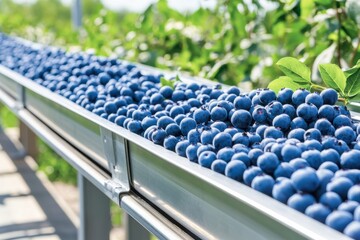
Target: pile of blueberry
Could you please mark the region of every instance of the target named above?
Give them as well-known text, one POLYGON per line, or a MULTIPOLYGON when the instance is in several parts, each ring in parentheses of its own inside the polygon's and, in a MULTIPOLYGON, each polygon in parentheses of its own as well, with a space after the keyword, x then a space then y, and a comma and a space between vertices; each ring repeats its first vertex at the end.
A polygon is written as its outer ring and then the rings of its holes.
POLYGON ((167 86, 160 86, 161 75, 145 74, 136 66, 118 60, 95 56, 83 53, 68 53, 62 50, 51 48, 36 48, 0 34, 0 63, 96 114, 194 162, 249 186, 355 239, 360 239, 360 128, 360 124, 352 121, 350 114, 346 107, 336 105, 339 96, 335 90, 327 89, 320 93, 312 93, 303 89, 293 91, 285 87, 276 95, 272 90, 262 89, 254 90, 248 93, 243 93, 236 87, 231 87, 225 91, 220 86, 210 87, 202 84, 177 82, 174 88, 167 86))

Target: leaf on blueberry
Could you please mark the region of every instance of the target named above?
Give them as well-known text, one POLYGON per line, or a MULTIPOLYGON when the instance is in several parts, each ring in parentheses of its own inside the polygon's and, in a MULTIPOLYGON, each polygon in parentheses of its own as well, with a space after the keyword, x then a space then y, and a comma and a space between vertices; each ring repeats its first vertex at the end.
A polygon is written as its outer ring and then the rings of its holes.
POLYGON ((344 73, 337 65, 333 64, 320 64, 319 67, 319 71, 322 78, 322 79, 327 86, 334 89, 338 91, 344 96, 344 92, 346 84, 346 78, 344 73))
POLYGON ((293 82, 306 84, 311 82, 311 72, 309 68, 306 65, 295 58, 289 57, 284 57, 277 62, 277 64, 282 72, 295 81, 293 82))
POLYGON ((286 76, 282 76, 274 80, 269 83, 268 88, 272 90, 277 93, 283 88, 286 87, 291 89, 294 91, 300 88, 310 89, 310 84, 300 84, 296 82, 293 81, 290 77, 286 76))

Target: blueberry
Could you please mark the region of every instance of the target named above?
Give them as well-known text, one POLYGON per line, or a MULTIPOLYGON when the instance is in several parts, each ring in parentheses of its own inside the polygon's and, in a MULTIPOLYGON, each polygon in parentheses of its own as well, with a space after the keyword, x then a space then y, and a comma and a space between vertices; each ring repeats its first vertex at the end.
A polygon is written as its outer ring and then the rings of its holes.
POLYGON ((310 205, 310 206, 306 208, 305 213, 308 216, 320 222, 325 223, 326 219, 331 212, 331 210, 326 206, 320 203, 318 203, 316 204, 310 205))
POLYGON ((319 185, 319 179, 314 170, 310 168, 304 168, 296 171, 292 174, 291 179, 295 188, 299 191, 310 193, 315 191, 319 185))
POLYGON ((356 134, 354 130, 351 127, 347 126, 346 126, 338 128, 335 132, 335 137, 339 140, 345 141, 344 142, 348 145, 356 139, 356 134))
POLYGON ((196 110, 195 111, 193 117, 197 124, 206 123, 209 121, 210 117, 210 112, 206 109, 202 107, 196 110))
POLYGON ((278 157, 273 153, 267 152, 262 155, 258 157, 257 164, 257 166, 259 166, 263 172, 270 174, 272 174, 280 163, 278 157))
POLYGON ((276 96, 275 92, 269 89, 265 89, 259 93, 259 98, 260 102, 264 105, 266 105, 275 100, 276 100, 276 96))
POLYGON ((234 105, 235 109, 239 110, 240 109, 246 110, 250 110, 251 104, 252 104, 251 99, 247 96, 243 95, 239 95, 241 96, 235 98, 234 103, 234 105))
POLYGON ((355 185, 353 186, 349 189, 349 190, 347 194, 347 198, 352 201, 356 201, 356 202, 360 203, 360 187, 359 185, 355 185))
POLYGON ((158 128, 165 129, 166 129, 166 127, 170 124, 174 123, 174 121, 171 117, 167 116, 163 116, 159 118, 157 122, 157 124, 158 128))
POLYGON ((302 118, 307 122, 309 123, 316 120, 317 118, 317 113, 318 111, 315 105, 311 103, 304 103, 299 105, 296 111, 297 116, 302 118))
POLYGON ((307 151, 306 151, 301 154, 301 158, 305 159, 309 164, 311 168, 318 169, 322 162, 321 161, 321 155, 319 151, 317 150, 309 150, 307 151))
POLYGON ((338 96, 337 92, 333 89, 327 89, 323 90, 320 94, 320 95, 323 99, 323 103, 326 104, 332 105, 336 104, 337 100, 338 100, 338 96))
POLYGON ((235 160, 242 161, 246 166, 250 166, 251 161, 247 153, 241 152, 237 153, 236 153, 232 156, 231 161, 235 160))
POLYGON ((292 183, 289 179, 285 178, 281 178, 277 179, 274 185, 272 190, 272 194, 273 198, 285 204, 286 204, 289 198, 296 193, 296 191, 292 183))
POLYGON ((300 117, 298 117, 294 118, 291 122, 290 127, 291 125, 291 129, 295 129, 300 128, 306 130, 308 129, 308 125, 304 119, 300 117))
POLYGON ((342 199, 346 199, 347 197, 348 190, 354 185, 352 181, 347 178, 343 177, 340 177, 335 179, 328 184, 326 188, 327 191, 331 191, 337 193, 342 199))
POLYGON ((232 147, 232 138, 230 134, 222 132, 223 133, 219 133, 214 137, 213 141, 213 145, 217 151, 218 150, 227 147, 232 147))
POLYGON ((332 228, 340 232, 343 232, 347 225, 349 225, 353 220, 353 216, 349 212, 343 211, 334 211, 327 217, 325 223, 332 228))
POLYGON ((216 160, 216 154, 214 152, 210 151, 205 151, 201 153, 198 160, 200 165, 207 168, 211 168, 211 164, 216 160))
POLYGON ((360 239, 360 222, 356 221, 352 221, 354 222, 349 223, 344 230, 344 234, 353 239, 358 240, 360 239))
POLYGON ((227 124, 221 121, 217 121, 211 124, 211 128, 215 128, 219 130, 221 132, 225 131, 226 127, 227 129, 227 124))
POLYGON ((224 149, 220 149, 217 154, 217 159, 224 160, 222 161, 228 162, 230 161, 235 153, 235 150, 231 148, 222 148, 224 149))
POLYGON ((352 126, 352 122, 350 118, 344 115, 338 115, 338 116, 334 118, 333 123, 333 124, 336 129, 343 126, 347 126, 351 127, 352 126))
POLYGON ((291 119, 294 119, 296 116, 296 111, 294 107, 292 106, 294 105, 286 104, 284 105, 283 106, 283 113, 288 115, 291 119))
POLYGON ((315 199, 312 195, 308 194, 306 194, 296 193, 289 198, 287 202, 287 205, 292 208, 303 213, 305 212, 306 208, 315 203, 315 199))
POLYGON ((291 119, 290 118, 287 114, 281 114, 277 116, 273 119, 272 125, 275 127, 280 129, 285 132, 286 131, 290 128, 291 119))
POLYGON ((217 107, 214 107, 211 111, 211 120, 216 121, 224 121, 226 120, 228 116, 226 115, 228 115, 226 109, 221 107, 215 106, 217 107))
POLYGON ((192 143, 194 144, 190 144, 186 149, 186 157, 192 162, 198 163, 198 159, 197 152, 198 148, 202 145, 198 143, 192 143))
POLYGON ((151 138, 154 143, 159 145, 163 145, 164 139, 166 138, 166 134, 165 130, 161 129, 158 129, 154 131, 152 135, 152 138, 151 138))
POLYGON ((333 192, 326 192, 320 197, 319 202, 328 207, 332 210, 338 209, 336 208, 342 203, 342 199, 341 198, 337 193, 333 192))
POLYGON ((315 128, 316 129, 320 131, 322 135, 331 135, 333 136, 335 132, 335 128, 332 125, 327 119, 323 118, 317 120, 314 126, 315 128))
POLYGON ((297 128, 292 130, 288 133, 288 138, 291 139, 291 138, 296 139, 302 142, 304 141, 304 138, 305 130, 301 128, 297 128))
POLYGON ((225 169, 225 175, 228 177, 238 181, 242 181, 244 172, 246 169, 246 165, 241 161, 235 160, 231 160, 227 165, 225 169))
POLYGON ((251 149, 248 154, 249 157, 252 165, 256 165, 257 163, 257 161, 258 157, 262 155, 263 153, 264 152, 260 149, 251 149))
POLYGON ((359 162, 360 156, 360 151, 358 150, 351 150, 347 152, 344 152, 341 156, 340 161, 341 159, 341 165, 343 169, 360 169, 360 160, 359 162))
POLYGON ((283 112, 283 107, 281 103, 277 101, 274 101, 265 106, 267 112, 268 120, 272 122, 273 119, 280 114, 284 113, 283 112))
POLYGON ((218 129, 214 128, 210 128, 206 130, 205 130, 201 133, 201 137, 200 137, 202 145, 203 144, 212 144, 214 137, 219 133, 221 132, 218 129))
POLYGON ((165 149, 173 151, 175 151, 176 144, 179 142, 179 139, 173 136, 169 136, 165 138, 164 141, 163 145, 165 149))
POLYGON ((282 88, 279 92, 277 98, 278 101, 283 104, 288 104, 292 103, 292 100, 293 90, 289 88, 282 88))
POLYGON ((252 113, 252 116, 255 121, 256 122, 260 124, 268 123, 267 122, 267 117, 268 119, 267 113, 265 108, 261 106, 258 106, 257 108, 256 106, 252 113))
POLYGON ((117 108, 115 104, 116 103, 111 102, 107 102, 106 104, 105 102, 104 108, 106 113, 108 114, 115 113, 117 112, 117 108))
POLYGON ((186 134, 188 134, 190 130, 195 129, 197 125, 195 120, 191 118, 187 117, 182 120, 181 120, 180 124, 180 128, 183 135, 186 136, 188 135, 186 134))
POLYGON ((260 175, 264 173, 263 172, 259 167, 253 166, 244 171, 243 178, 245 184, 249 186, 251 186, 251 184, 253 180, 255 177, 260 175))
POLYGON ((259 175, 254 178, 251 184, 251 187, 256 190, 265 194, 269 196, 273 195, 272 194, 273 187, 275 183, 274 179, 271 176, 267 175, 259 175))
POLYGON ((305 103, 309 103, 313 104, 318 108, 320 108, 323 104, 323 99, 320 95, 319 93, 315 92, 316 93, 311 93, 307 95, 305 99, 305 103))
POLYGON ((338 165, 337 165, 333 162, 323 162, 319 167, 319 169, 327 169, 333 172, 334 173, 338 171, 339 169, 338 165))
POLYGON ((180 141, 176 144, 175 151, 179 156, 186 157, 186 150, 187 148, 190 144, 188 140, 184 140, 180 141))
POLYGON ((211 169, 214 171, 219 173, 225 175, 225 171, 227 164, 228 163, 220 159, 216 159, 218 160, 213 161, 211 165, 211 169))
POLYGON ((311 128, 307 130, 306 131, 304 134, 304 139, 307 140, 316 140, 320 142, 322 140, 322 136, 320 131, 319 130, 314 128, 311 128))
POLYGON ((293 173, 296 170, 289 164, 291 163, 283 162, 275 169, 274 173, 274 177, 277 178, 281 177, 290 178, 293 173))
POLYGON ((293 159, 301 157, 302 152, 301 149, 294 145, 286 144, 281 150, 281 155, 283 159, 283 161, 288 162, 292 160, 293 159))
POLYGON ((330 105, 324 105, 320 107, 318 111, 318 118, 321 119, 319 118, 324 118, 331 122, 332 122, 335 117, 335 113, 334 108, 330 105))
POLYGON ((197 153, 198 158, 202 152, 207 151, 215 151, 214 147, 212 145, 208 144, 206 145, 202 145, 198 148, 197 153))
POLYGON ((233 125, 233 126, 238 128, 245 129, 250 126, 252 118, 249 112, 245 110, 239 110, 235 111, 231 118, 231 122, 233 125))
POLYGON ((199 133, 198 129, 193 129, 189 131, 187 135, 187 137, 188 141, 192 144, 195 144, 200 142, 200 131, 199 133))
POLYGON ((241 133, 236 133, 232 138, 233 144, 242 144, 246 146, 249 146, 249 142, 250 143, 248 134, 245 132, 239 132, 241 133))
POLYGON ((301 149, 304 151, 309 150, 316 150, 321 151, 323 147, 321 143, 317 140, 313 139, 309 140, 307 140, 303 143, 305 147, 305 149, 301 149))
POLYGON ((303 89, 299 89, 295 91, 292 96, 292 102, 295 106, 299 106, 300 104, 304 103, 307 95, 311 93, 307 90, 303 89))
POLYGON ((279 129, 272 126, 271 127, 267 127, 264 133, 264 138, 271 138, 275 139, 282 138, 283 136, 283 132, 279 129))
POLYGON ((347 201, 342 203, 338 206, 337 210, 344 211, 346 211, 352 214, 353 214, 355 210, 359 205, 360 204, 356 201, 353 201, 349 200, 347 201))
POLYGON ((176 136, 180 136, 182 134, 181 131, 180 126, 179 128, 178 124, 174 123, 170 123, 170 124, 166 126, 165 130, 168 136, 169 135, 176 136))
POLYGON ((328 184, 331 182, 334 177, 334 173, 331 171, 327 169, 318 169, 316 172, 317 175, 320 183, 318 188, 316 191, 316 195, 318 198, 322 195, 327 191, 328 184))
POLYGON ((117 118, 116 116, 115 122, 114 120, 115 124, 117 124, 119 126, 123 126, 125 120, 127 119, 126 116, 118 116, 117 118))

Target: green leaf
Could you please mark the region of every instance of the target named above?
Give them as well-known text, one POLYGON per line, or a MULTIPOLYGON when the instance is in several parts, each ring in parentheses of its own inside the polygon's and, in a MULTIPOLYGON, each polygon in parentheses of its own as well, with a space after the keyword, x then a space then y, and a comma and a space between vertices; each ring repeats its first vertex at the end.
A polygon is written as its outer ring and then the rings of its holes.
POLYGON ((323 6, 330 6, 331 5, 333 0, 315 0, 316 3, 323 6))
POLYGON ((347 0, 345 6, 347 14, 350 18, 351 19, 359 26, 360 26, 360 13, 359 15, 360 9, 360 1, 356 0, 347 0))
POLYGON ((310 88, 310 84, 301 84, 293 81, 292 78, 291 78, 287 76, 282 76, 274 80, 269 83, 268 88, 269 88, 277 93, 283 88, 286 87, 291 89, 295 91, 296 90, 300 88, 304 88, 308 89, 310 88))
POLYGON ((346 84, 346 78, 344 73, 343 72, 337 65, 333 64, 320 64, 319 67, 319 71, 322 78, 322 79, 327 86, 341 92, 342 93, 344 93, 345 88, 346 84))
POLYGON ((168 86, 172 88, 173 90, 174 88, 174 86, 176 82, 177 81, 165 79, 166 78, 162 77, 161 76, 160 81, 161 86, 168 86))
POLYGON ((289 77, 295 82, 302 84, 309 83, 311 82, 311 77, 310 79, 311 72, 309 68, 303 63, 296 59, 291 57, 284 57, 277 62, 277 64, 282 72, 289 77))
POLYGON ((360 93, 360 68, 356 68, 355 67, 356 71, 352 73, 352 74, 347 77, 346 83, 345 94, 346 94, 351 97, 352 97, 360 93))

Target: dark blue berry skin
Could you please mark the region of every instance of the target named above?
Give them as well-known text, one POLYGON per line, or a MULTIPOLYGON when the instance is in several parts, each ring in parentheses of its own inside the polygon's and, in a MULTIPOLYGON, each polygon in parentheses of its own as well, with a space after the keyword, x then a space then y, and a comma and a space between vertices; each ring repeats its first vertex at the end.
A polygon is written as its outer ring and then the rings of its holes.
POLYGON ((348 200, 355 201, 359 203, 360 203, 360 187, 359 185, 355 185, 349 189, 347 196, 348 200))
POLYGON ((224 149, 220 149, 217 154, 217 159, 220 159, 226 162, 229 162, 232 158, 235 153, 235 150, 231 148, 222 148, 224 149))
POLYGON ((108 114, 115 113, 117 112, 117 108, 115 104, 116 103, 111 102, 107 102, 106 104, 105 102, 104 108, 106 113, 108 114))
POLYGON ((196 143, 194 144, 190 144, 186 149, 186 157, 192 162, 193 162, 197 163, 198 161, 197 151, 198 149, 201 145, 202 144, 196 143))
POLYGON ((240 153, 236 153, 232 156, 231 161, 237 160, 243 162, 247 167, 250 166, 251 161, 249 157, 248 158, 248 154, 243 152, 238 152, 240 153))
POLYGON ((304 213, 307 207, 308 207, 316 202, 315 198, 311 195, 309 194, 305 194, 297 193, 293 195, 288 199, 287 205, 292 208, 300 212, 304 213))
POLYGON ((319 143, 322 139, 321 132, 317 129, 313 128, 309 128, 311 129, 306 130, 304 134, 304 139, 307 140, 314 140, 312 139, 319 141, 319 143))
POLYGON ((263 172, 267 173, 268 174, 272 174, 280 163, 278 157, 274 153, 266 152, 264 154, 258 157, 257 162, 257 166, 261 168, 263 172))
POLYGON ((165 130, 161 129, 157 129, 159 130, 155 130, 152 135, 152 140, 155 144, 162 145, 163 145, 164 139, 166 138, 166 134, 165 130))
POLYGON ((207 168, 211 168, 212 163, 216 160, 216 154, 214 152, 210 151, 205 151, 201 153, 198 159, 200 165, 207 168))
POLYGON ((324 105, 320 107, 318 111, 318 118, 321 119, 319 118, 324 118, 331 122, 332 122, 335 117, 335 111, 333 107, 334 106, 328 105, 324 105))
POLYGON ((279 129, 276 128, 272 126, 271 127, 267 127, 265 130, 264 134, 264 138, 272 138, 276 139, 284 137, 283 136, 283 132, 279 129))
POLYGON ((288 88, 284 88, 280 90, 278 94, 277 99, 280 103, 285 104, 291 104, 292 102, 292 100, 293 90, 292 90, 288 88))
POLYGON ((165 149, 172 151, 175 151, 176 144, 179 142, 179 139, 173 136, 169 136, 165 138, 164 141, 163 145, 165 149))
POLYGON ((299 191, 307 193, 311 193, 315 191, 319 185, 320 183, 319 179, 316 173, 316 171, 311 168, 304 168, 294 172, 291 177, 291 180, 295 188, 299 191))
POLYGON ((243 180, 246 185, 251 186, 251 184, 253 180, 255 177, 260 175, 264 173, 263 172, 259 167, 255 166, 251 166, 251 167, 245 170, 243 176, 243 180))
POLYGON ((307 122, 309 123, 316 120, 317 118, 317 114, 318 110, 317 110, 316 106, 310 103, 304 103, 300 105, 299 105, 296 111, 297 115, 297 116, 302 118, 307 122))
POLYGON ((226 127, 227 129, 227 124, 225 122, 219 121, 217 121, 211 124, 211 128, 213 128, 217 129, 221 132, 225 131, 226 127))
POLYGON ((248 134, 246 132, 242 132, 240 133, 236 133, 232 138, 233 144, 242 144, 246 146, 249 146, 249 142, 250 143, 248 134))
POLYGON ((180 106, 175 106, 171 108, 170 113, 170 117, 174 118, 178 115, 183 114, 185 113, 184 109, 180 106))
POLYGON ((301 128, 297 128, 292 130, 288 133, 288 137, 289 139, 292 138, 297 139, 302 142, 304 141, 304 136, 305 130, 301 128))
POLYGON ((333 192, 327 192, 320 196, 319 202, 326 206, 332 210, 338 209, 336 208, 342 203, 342 199, 341 198, 337 193, 333 192))
POLYGON ((323 99, 323 103, 326 104, 332 105, 336 104, 337 100, 338 100, 338 96, 337 92, 333 89, 327 89, 323 90, 320 94, 320 95, 323 99))
POLYGON ((354 221, 349 224, 348 224, 344 230, 344 234, 353 239, 360 239, 360 223, 358 221, 354 221))
POLYGON ((360 151, 358 150, 351 150, 347 152, 345 152, 343 153, 340 158, 341 167, 344 169, 360 169, 360 151))
POLYGON ((347 126, 351 127, 352 126, 352 122, 350 118, 344 115, 338 115, 338 116, 334 118, 333 123, 333 124, 336 129, 343 126, 347 126))
POLYGON ((183 140, 181 141, 180 141, 176 144, 175 151, 179 156, 186 157, 186 150, 189 145, 190 145, 190 142, 187 140, 183 140))
POLYGON ((150 126, 154 126, 157 125, 157 119, 155 117, 151 116, 146 116, 141 122, 142 129, 145 130, 149 128, 150 126))
POLYGON ((322 119, 318 119, 315 124, 314 127, 320 131, 322 135, 328 135, 333 136, 335 132, 335 128, 332 125, 327 119, 323 118, 322 119))
POLYGON ((296 117, 296 111, 294 107, 292 106, 294 105, 286 104, 284 105, 283 106, 283 113, 289 115, 290 118, 293 119, 296 117))
POLYGON ((261 106, 257 107, 256 106, 252 113, 252 116, 255 121, 256 122, 260 124, 268 123, 267 122, 267 117, 268 119, 267 113, 265 108, 261 106))
POLYGON ((203 108, 198 108, 200 109, 195 110, 193 117, 197 124, 206 123, 209 121, 210 117, 210 113, 207 109, 203 108))
POLYGON ((305 147, 306 148, 302 149, 303 151, 310 150, 315 150, 322 151, 323 149, 322 145, 319 141, 314 139, 309 139, 311 140, 307 140, 303 143, 305 147))
POLYGON ((325 223, 330 227, 340 232, 343 232, 347 225, 348 225, 353 221, 353 217, 351 213, 344 211, 334 211, 327 217, 325 223))
POLYGON ((285 178, 281 178, 277 179, 273 187, 272 194, 273 198, 285 204, 286 204, 289 198, 296 193, 295 189, 292 184, 292 183, 289 179, 285 178))
POLYGON ((340 162, 340 157, 339 153, 335 150, 330 148, 331 149, 324 149, 321 153, 321 160, 323 163, 326 162, 332 162, 339 166, 340 162))
POLYGON ((281 154, 283 161, 288 162, 289 162, 293 159, 301 157, 302 152, 300 148, 295 145, 290 144, 286 144, 286 145, 282 147, 281 152, 281 154))
POLYGON ((300 128, 306 130, 308 129, 308 125, 306 121, 302 118, 301 117, 297 117, 292 120, 290 125, 291 129, 295 129, 300 128))
POLYGON ((360 204, 356 201, 347 200, 347 201, 342 203, 339 205, 337 210, 351 212, 349 213, 353 214, 355 210, 359 205, 360 204))
POLYGON ((177 125, 179 124, 174 123, 170 123, 170 124, 166 126, 165 130, 168 136, 171 135, 176 137, 181 135, 181 130, 179 126, 177 125))
POLYGON ((240 94, 240 89, 237 87, 234 86, 230 87, 227 91, 228 94, 233 94, 237 96, 241 95, 240 94))
POLYGON ((272 194, 273 187, 275 183, 274 179, 271 176, 267 175, 259 175, 254 178, 251 184, 251 187, 256 190, 265 194, 269 196, 273 195, 272 194))
POLYGON ((201 143, 205 145, 208 144, 212 144, 214 137, 219 133, 221 132, 217 129, 215 128, 211 128, 206 130, 204 130, 201 134, 201 138, 200 136, 201 142, 201 143))
POLYGON ((314 104, 318 109, 324 104, 323 102, 323 98, 319 95, 321 94, 314 92, 316 93, 311 93, 307 95, 305 99, 305 103, 309 103, 314 104))
POLYGON ((218 159, 214 161, 213 161, 211 165, 211 169, 216 172, 221 174, 225 175, 225 171, 227 164, 228 163, 223 160, 219 159, 218 159))
POLYGON ((257 161, 258 157, 262 155, 263 153, 264 152, 260 149, 251 149, 248 154, 249 157, 252 165, 256 165, 257 163, 257 161))
POLYGON ((234 160, 228 163, 225 169, 225 175, 228 177, 238 181, 242 181, 243 179, 243 174, 247 167, 246 166, 242 161, 234 160))
POLYGON ((205 145, 202 145, 198 148, 197 153, 198 158, 202 152, 207 151, 212 151, 214 152, 215 150, 213 146, 209 144, 205 145))
POLYGON ((239 110, 235 111, 231 118, 231 122, 233 125, 233 126, 238 128, 245 129, 249 127, 251 123, 252 119, 252 118, 249 112, 245 110, 239 110))
POLYGON ((292 96, 292 102, 296 107, 303 103, 305 103, 306 96, 311 93, 307 90, 303 89, 299 89, 295 91, 292 96))
POLYGON ((180 123, 180 130, 181 128, 182 135, 187 136, 187 134, 188 134, 190 130, 195 129, 197 125, 195 120, 191 118, 187 117, 183 119, 180 123))
POLYGON ((280 129, 285 132, 286 131, 290 128, 291 120, 291 118, 286 114, 281 114, 277 116, 273 119, 273 126, 280 129))
POLYGON ((223 133, 219 133, 214 137, 213 141, 213 145, 217 151, 218 150, 219 150, 226 147, 232 147, 232 138, 230 134, 222 132, 223 133))
POLYGON ((347 194, 349 190, 354 184, 352 181, 347 178, 343 177, 338 177, 340 178, 336 178, 327 185, 326 188, 327 191, 331 191, 337 193, 344 201, 347 197, 347 194))
POLYGON ((308 216, 320 222, 325 223, 325 221, 328 216, 331 212, 331 210, 326 206, 322 204, 318 203, 316 204, 314 204, 306 208, 305 213, 308 216))
POLYGON ((351 142, 355 141, 356 137, 356 133, 355 132, 352 128, 348 126, 338 128, 335 132, 335 136, 338 140, 342 140, 343 141, 350 146, 351 142))
POLYGON ((199 133, 198 129, 193 129, 189 131, 187 135, 187 137, 188 141, 192 144, 195 144, 200 142, 200 131, 199 133))
POLYGON ((286 162, 282 162, 276 169, 274 172, 274 177, 277 178, 281 177, 290 178, 293 173, 295 170, 290 164, 286 162))
POLYGON ((174 123, 174 121, 171 117, 167 116, 163 116, 159 118, 157 122, 157 124, 158 128, 165 129, 166 129, 166 128, 169 124, 174 123))
POLYGON ((266 105, 275 100, 276 100, 276 95, 274 91, 267 89, 265 89, 259 93, 259 98, 260 102, 264 105, 266 105))
POLYGON ((309 167, 309 166, 308 162, 304 159, 300 158, 298 158, 291 160, 289 163, 294 169, 296 171, 299 169, 307 167, 309 167))
POLYGON ((321 161, 321 155, 319 151, 317 150, 309 150, 307 151, 306 151, 301 154, 301 158, 305 159, 309 164, 311 168, 318 169, 322 162, 321 161))
POLYGON ((214 121, 225 121, 227 119, 228 115, 226 109, 222 107, 216 107, 218 106, 214 107, 211 111, 211 119, 214 121))
POLYGON ((284 113, 283 112, 283 107, 281 103, 277 101, 274 101, 265 106, 267 112, 268 118, 268 119, 271 123, 273 119, 280 114, 284 113))
POLYGON ((252 104, 251 100, 248 96, 244 95, 239 95, 241 96, 236 97, 234 101, 234 105, 235 109, 239 110, 240 109, 246 110, 250 110, 251 104, 252 104))

